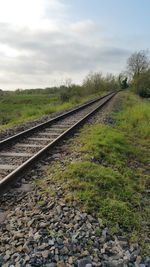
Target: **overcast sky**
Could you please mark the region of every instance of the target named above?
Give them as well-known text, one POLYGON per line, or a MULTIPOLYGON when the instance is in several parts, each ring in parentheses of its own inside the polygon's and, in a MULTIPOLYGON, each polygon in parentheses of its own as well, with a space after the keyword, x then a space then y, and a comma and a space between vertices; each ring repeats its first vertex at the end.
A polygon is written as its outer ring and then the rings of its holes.
POLYGON ((132 52, 143 49, 148 49, 150 42, 150 32, 149 28, 150 22, 150 0, 0 0, 0 88, 7 89, 43 87, 58 85, 64 82, 67 78, 71 78, 73 82, 80 83, 87 74, 91 71, 97 71, 117 73, 121 72, 125 67, 127 59, 132 52))

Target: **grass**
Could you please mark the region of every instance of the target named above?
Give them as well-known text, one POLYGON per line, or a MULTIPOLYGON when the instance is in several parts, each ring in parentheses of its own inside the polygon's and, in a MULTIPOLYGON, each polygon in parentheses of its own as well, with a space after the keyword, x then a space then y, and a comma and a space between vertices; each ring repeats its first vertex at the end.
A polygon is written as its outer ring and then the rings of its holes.
POLYGON ((134 95, 127 95, 129 94, 125 95, 126 101, 126 110, 124 110, 118 114, 117 115, 118 124, 119 128, 129 135, 133 135, 132 134, 136 137, 137 137, 137 142, 145 140, 147 145, 147 142, 150 135, 150 106, 148 102, 148 100, 141 100, 141 98, 137 97, 134 95))
POLYGON ((115 171, 109 167, 105 167, 101 165, 87 161, 77 162, 68 166, 64 172, 59 174, 59 178, 65 180, 67 191, 71 189, 71 197, 70 195, 70 191, 68 196, 70 201, 75 199, 84 205, 87 212, 95 213, 105 221, 105 223, 111 226, 120 226, 125 228, 131 229, 139 224, 139 217, 136 213, 136 208, 139 203, 140 198, 138 195, 133 197, 134 191, 134 183, 124 174, 119 173, 119 171, 115 171))
POLYGON ((37 93, 29 94, 26 92, 8 92, 0 96, 0 130, 11 127, 18 124, 24 123, 28 121, 31 121, 40 117, 67 109, 71 108, 76 105, 84 102, 95 97, 97 95, 91 95, 79 97, 74 97, 70 98, 70 100, 66 102, 62 102, 60 98, 60 96, 58 92, 54 93, 40 93, 42 92, 37 93))
POLYGON ((65 165, 58 162, 49 166, 46 177, 42 179, 42 183, 38 182, 40 188, 43 196, 48 196, 50 187, 52 180, 58 184, 60 183, 64 190, 64 200, 68 203, 72 204, 76 201, 77 206, 85 211, 95 215, 101 222, 100 234, 104 225, 112 229, 112 233, 118 233, 122 232, 130 238, 130 242, 139 242, 143 255, 149 255, 150 248, 148 243, 143 243, 149 234, 149 230, 148 226, 150 219, 150 198, 146 192, 148 180, 148 166, 150 155, 149 145, 150 143, 150 109, 148 101, 142 100, 129 92, 123 92, 120 97, 120 110, 113 113, 112 118, 113 124, 106 125, 102 124, 97 124, 85 126, 81 131, 80 135, 75 138, 74 142, 70 147, 70 152, 74 150, 79 155, 81 160, 75 160, 71 162, 65 161, 65 165))
POLYGON ((148 161, 150 157, 149 149, 150 139, 150 129, 149 125, 150 117, 150 110, 149 103, 128 92, 121 93, 120 102, 121 108, 120 112, 114 112, 113 117, 114 124, 109 125, 97 124, 90 126, 85 126, 81 132, 80 136, 76 138, 75 142, 70 149, 74 148, 77 152, 81 154, 82 161, 68 162, 63 170, 59 164, 49 167, 47 180, 50 174, 51 179, 59 181, 64 188, 66 200, 71 202, 75 200, 82 209, 94 214, 99 218, 101 218, 104 224, 111 228, 113 232, 123 231, 135 240, 147 234, 147 225, 150 219, 150 207, 149 209, 150 200, 146 194, 146 185, 148 180, 147 171, 148 161))

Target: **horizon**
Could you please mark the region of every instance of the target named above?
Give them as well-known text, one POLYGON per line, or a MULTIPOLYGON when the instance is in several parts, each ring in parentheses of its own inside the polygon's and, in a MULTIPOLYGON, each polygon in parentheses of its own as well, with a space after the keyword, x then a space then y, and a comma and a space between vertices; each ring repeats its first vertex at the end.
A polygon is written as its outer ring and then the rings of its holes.
POLYGON ((3 90, 8 90, 40 88, 59 86, 64 83, 70 77, 73 83, 80 84, 89 72, 101 72, 105 74, 110 73, 116 75, 125 70, 127 58, 136 51, 149 49, 150 38, 149 29, 150 17, 149 19, 150 2, 146 0, 143 3, 142 0, 126 0, 126 2, 122 2, 118 0, 79 0, 12 0, 5 0, 5 1, 0 0, 0 27, 1 31, 0 42, 0 53, 1 57, 0 68, 0 88, 3 90))

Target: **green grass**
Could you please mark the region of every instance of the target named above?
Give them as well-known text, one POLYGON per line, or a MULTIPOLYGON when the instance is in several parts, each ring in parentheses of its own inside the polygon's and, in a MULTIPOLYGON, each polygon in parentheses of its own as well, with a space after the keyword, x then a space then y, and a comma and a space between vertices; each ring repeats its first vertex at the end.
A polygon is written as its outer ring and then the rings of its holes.
POLYGON ((130 154, 134 154, 129 144, 126 139, 124 134, 120 132, 116 129, 112 127, 104 125, 100 125, 98 124, 88 129, 88 134, 85 140, 84 135, 84 131, 81 135, 81 142, 83 143, 81 151, 86 152, 88 151, 87 155, 88 159, 89 157, 93 158, 99 163, 105 164, 113 166, 114 163, 119 169, 119 167, 121 168, 126 165, 126 160, 130 154))
POLYGON ((0 130, 11 127, 15 125, 19 124, 39 118, 44 115, 47 115, 56 112, 71 108, 76 105, 83 102, 93 98, 96 96, 94 95, 90 95, 77 98, 76 97, 72 97, 69 101, 65 102, 61 102, 60 96, 58 92, 49 94, 43 93, 30 94, 22 92, 17 93, 17 92, 8 92, 3 95, 0 96, 0 130))
POLYGON ((90 126, 85 126, 80 135, 70 149, 74 148, 77 152, 81 154, 82 160, 66 164, 65 169, 61 170, 61 165, 55 165, 50 167, 48 172, 53 179, 59 181, 66 191, 65 196, 66 200, 71 202, 76 200, 81 208, 89 212, 96 214, 97 217, 101 218, 104 224, 112 228, 115 233, 121 229, 131 237, 134 236, 137 238, 147 231, 146 226, 150 219, 150 209, 149 207, 150 201, 146 193, 146 185, 148 178, 146 172, 150 155, 148 147, 150 142, 150 129, 149 125, 150 117, 150 110, 149 103, 129 93, 121 93, 120 102, 121 108, 120 112, 114 112, 113 116, 114 124, 108 125, 98 124, 90 126))
MULTIPOLYGON (((140 205, 140 195, 134 196, 134 181, 127 175, 125 173, 123 174, 109 167, 105 167, 89 161, 84 161, 82 162, 77 162, 68 166, 65 171, 59 174, 59 178, 65 180, 66 185, 65 186, 69 194, 67 198, 73 201, 75 199, 84 205, 86 211, 95 213, 105 221, 105 223, 111 226, 120 226, 126 229, 133 229, 134 227, 138 227, 140 219, 136 212, 136 208, 140 205), (71 190, 71 196, 69 191, 68 190, 71 190)), ((56 179, 58 178, 58 173, 56 173, 56 179)), ((139 193, 141 190, 139 187, 139 193)))
POLYGON ((150 106, 148 100, 141 100, 141 98, 137 97, 136 96, 131 94, 132 95, 125 94, 124 96, 126 103, 126 109, 121 112, 117 115, 117 119, 119 128, 123 130, 126 133, 131 136, 133 135, 137 138, 137 142, 142 141, 143 143, 144 139, 147 145, 147 140, 149 139, 150 133, 150 106))
POLYGON ((74 143, 69 147, 71 153, 73 150, 79 154, 81 159, 72 161, 65 161, 65 166, 58 162, 48 167, 47 175, 44 179, 40 180, 42 183, 38 182, 43 198, 52 194, 48 191, 53 180, 64 189, 64 200, 71 205, 75 201, 77 206, 85 211, 95 215, 101 222, 99 231, 99 235, 104 225, 112 229, 112 233, 118 233, 122 232, 130 238, 130 242, 139 242, 141 247, 142 255, 149 255, 150 247, 148 243, 144 243, 149 233, 148 225, 150 220, 150 198, 146 192, 148 180, 148 166, 150 155, 149 145, 150 143, 150 109, 148 101, 141 100, 140 98, 128 92, 123 92, 120 97, 120 110, 113 113, 112 118, 113 124, 106 125, 102 124, 88 125, 83 128, 79 136, 75 138, 74 143))

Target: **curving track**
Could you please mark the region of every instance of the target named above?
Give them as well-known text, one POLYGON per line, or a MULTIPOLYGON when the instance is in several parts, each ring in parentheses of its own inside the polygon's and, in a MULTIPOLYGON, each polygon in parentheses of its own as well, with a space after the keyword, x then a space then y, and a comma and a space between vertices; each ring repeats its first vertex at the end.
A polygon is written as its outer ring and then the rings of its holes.
POLYGON ((28 168, 32 164, 40 157, 46 153, 49 149, 55 145, 61 140, 68 134, 81 125, 87 119, 108 102, 117 92, 112 92, 102 97, 98 98, 68 112, 62 115, 56 117, 44 123, 38 125, 20 133, 3 140, 0 143, 0 189, 4 188, 7 184, 23 174, 28 168))

